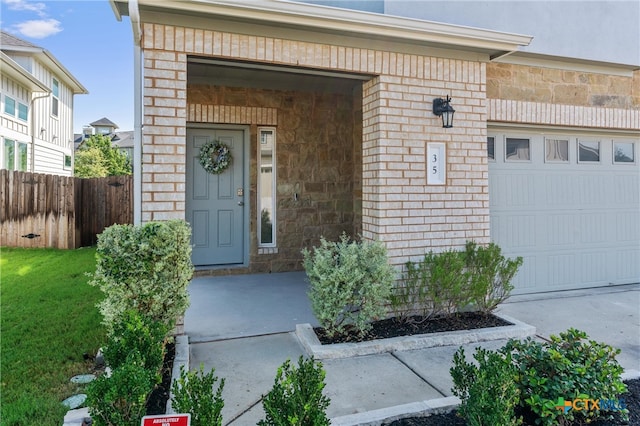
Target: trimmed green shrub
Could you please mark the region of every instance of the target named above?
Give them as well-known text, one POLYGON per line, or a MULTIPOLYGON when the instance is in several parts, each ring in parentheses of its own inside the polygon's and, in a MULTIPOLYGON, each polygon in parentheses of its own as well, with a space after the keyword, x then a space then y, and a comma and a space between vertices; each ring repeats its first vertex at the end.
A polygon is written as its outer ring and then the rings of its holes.
POLYGON ((325 373, 320 362, 316 362, 312 359, 306 360, 301 355, 299 359, 297 368, 291 366, 289 359, 278 369, 273 388, 263 399, 263 407, 267 418, 262 420, 257 425, 264 426, 329 426, 329 420, 326 415, 326 410, 330 403, 330 399, 323 394, 325 373))
POLYGON ((139 426, 140 420, 146 413, 146 402, 156 383, 156 375, 151 371, 144 368, 143 363, 138 354, 131 354, 121 366, 113 370, 110 376, 102 375, 87 386, 87 402, 91 416, 94 421, 95 426, 139 426))
POLYGON ((421 262, 407 262, 405 281, 396 287, 391 298, 391 306, 397 317, 401 319, 407 315, 417 313, 426 317, 450 314, 458 311, 470 303, 473 298, 469 285, 470 280, 469 273, 465 271, 464 253, 450 250, 440 253, 428 252, 421 262))
POLYGON ((501 303, 508 298, 513 288, 511 281, 523 263, 523 257, 512 259, 505 258, 501 252, 501 248, 492 242, 487 246, 480 246, 471 240, 466 243, 464 254, 466 269, 469 275, 472 301, 475 307, 482 312, 490 313, 501 303))
POLYGON ((193 272, 193 267, 191 262, 190 227, 184 220, 172 220, 164 222, 150 222, 141 226, 123 225, 114 225, 107 228, 98 238, 96 271, 90 284, 97 286, 104 292, 105 298, 99 305, 106 326, 110 330, 116 321, 128 310, 136 310, 154 320, 171 326, 179 316, 183 315, 189 303, 187 287, 193 272))
POLYGON ((508 259, 503 256, 500 247, 492 243, 485 247, 469 240, 466 244, 464 252, 451 250, 440 253, 428 252, 420 262, 406 262, 405 267, 406 272, 403 282, 398 283, 391 296, 391 307, 395 317, 401 320, 407 320, 409 316, 417 314, 427 317, 452 314, 465 309, 477 310, 484 313, 490 313, 502 302, 508 298, 513 287, 511 281, 524 261, 520 258, 508 259))
POLYGON ((516 371, 509 354, 505 355, 496 352, 478 348, 473 356, 478 365, 466 362, 464 350, 462 346, 454 355, 454 365, 450 370, 454 385, 452 389, 453 394, 462 400, 458 412, 470 426, 510 426, 522 424, 522 419, 516 417, 514 410, 519 401, 519 389, 515 383, 516 371))
POLYGON ((359 241, 351 241, 347 235, 343 234, 338 242, 330 242, 322 238, 320 247, 315 247, 312 253, 306 249, 302 251, 304 259, 303 264, 311 285, 309 294, 314 314, 327 333, 331 337, 345 333, 348 326, 352 326, 358 334, 363 335, 371 328, 371 322, 384 316, 394 280, 395 269, 388 264, 385 247, 379 242, 359 241))
POLYGON ((191 426, 222 426, 222 417, 221 412, 224 406, 224 401, 222 397, 222 393, 226 379, 221 379, 214 394, 214 387, 219 378, 214 375, 215 369, 205 374, 201 363, 199 370, 191 372, 185 370, 184 366, 180 366, 180 377, 174 380, 172 387, 173 396, 172 399, 172 406, 177 413, 191 413, 191 426))
MULTIPOLYGON (((621 379, 622 368, 615 358, 621 351, 605 344, 590 340, 584 332, 572 328, 557 336, 551 336, 550 342, 540 343, 529 338, 525 341, 510 340, 501 352, 505 354, 511 354, 518 373, 515 381, 523 396, 520 405, 526 410, 530 410, 538 419, 538 424, 549 425, 563 424, 575 420, 590 422, 597 418, 602 419, 611 414, 598 409, 588 410, 570 410, 566 411, 556 408, 559 402, 581 398, 615 400, 628 389, 621 379)), ((626 418, 629 414, 623 411, 621 415, 626 418)))
POLYGON ((103 351, 106 363, 113 369, 123 366, 132 353, 138 353, 143 361, 142 367, 152 372, 156 372, 159 376, 164 360, 166 335, 170 331, 166 324, 152 320, 134 311, 130 310, 125 312, 121 318, 115 322, 107 344, 103 351))

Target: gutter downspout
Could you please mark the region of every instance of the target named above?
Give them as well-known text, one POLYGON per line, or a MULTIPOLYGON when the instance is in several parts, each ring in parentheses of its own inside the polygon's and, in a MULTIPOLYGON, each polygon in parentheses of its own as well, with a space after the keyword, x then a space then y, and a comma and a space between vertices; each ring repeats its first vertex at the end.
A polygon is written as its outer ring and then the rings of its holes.
POLYGON ((143 76, 142 68, 143 60, 142 62, 141 33, 140 18, 138 0, 129 0, 128 5, 133 34, 134 48, 134 138, 133 161, 133 173, 134 179, 133 186, 134 208, 134 225, 140 225, 142 222, 142 166, 142 127, 143 105, 142 80, 143 76))

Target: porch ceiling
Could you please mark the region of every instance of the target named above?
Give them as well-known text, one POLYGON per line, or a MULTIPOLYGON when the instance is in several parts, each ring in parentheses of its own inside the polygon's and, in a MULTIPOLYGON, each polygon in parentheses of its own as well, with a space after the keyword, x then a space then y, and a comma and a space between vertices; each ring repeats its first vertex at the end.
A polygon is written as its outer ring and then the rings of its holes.
POLYGON ((315 73, 311 70, 287 67, 267 67, 255 64, 230 62, 226 63, 195 58, 188 61, 187 70, 187 80, 189 84, 197 84, 234 87, 243 87, 291 91, 338 93, 351 92, 355 86, 371 77, 362 75, 331 73, 315 73))

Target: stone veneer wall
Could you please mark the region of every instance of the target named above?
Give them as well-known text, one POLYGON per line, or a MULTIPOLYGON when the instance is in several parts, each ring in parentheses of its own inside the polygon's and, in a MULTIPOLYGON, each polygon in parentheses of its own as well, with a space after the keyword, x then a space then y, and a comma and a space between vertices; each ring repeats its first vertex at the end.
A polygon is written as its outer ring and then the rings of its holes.
POLYGON ((571 71, 557 69, 498 63, 488 63, 487 71, 488 120, 505 123, 532 124, 555 126, 565 126, 598 129, 633 130, 640 130, 640 71, 634 71, 630 77, 623 76, 571 71))
POLYGON ((487 68, 487 97, 493 99, 512 100, 581 106, 628 109, 640 109, 640 70, 634 72, 630 77, 597 73, 581 72, 539 67, 500 63, 488 63, 487 68))
MULTIPOLYGON (((393 264, 401 264, 410 258, 417 259, 427 251, 461 247, 469 238, 485 244, 489 241, 489 214, 488 171, 486 155, 487 118, 486 89, 486 65, 482 62, 443 58, 281 39, 145 23, 143 27, 145 124, 143 140, 143 221, 184 218, 185 134, 187 111, 186 59, 188 54, 368 74, 373 78, 363 84, 362 103, 362 232, 364 237, 384 241, 393 264), (431 141, 447 143, 447 185, 426 186, 426 144, 431 141), (432 115, 432 99, 451 95, 456 112, 454 129, 443 129, 439 117, 432 115)), ((278 135, 286 135, 287 130, 278 116, 278 135)), ((352 129, 357 138, 359 129, 352 129)), ((282 188, 283 195, 291 189, 282 188)))
MULTIPOLYGON (((318 245, 320 236, 334 240, 343 232, 353 236, 359 231, 361 217, 359 213, 361 202, 361 166, 361 139, 354 129, 362 128, 361 110, 354 108, 353 93, 324 93, 187 85, 188 121, 203 123, 234 123, 251 125, 250 176, 250 271, 255 272, 274 272, 301 269, 301 248, 318 245), (257 195, 257 127, 276 123, 277 189, 277 250, 267 249, 262 253, 258 252, 256 203, 257 195), (251 110, 262 111, 275 111, 277 122, 259 114, 244 113, 251 110), (226 114, 210 114, 201 112, 213 110, 216 105, 228 110, 226 114)), ((357 98, 361 99, 360 90, 356 90, 357 98)))

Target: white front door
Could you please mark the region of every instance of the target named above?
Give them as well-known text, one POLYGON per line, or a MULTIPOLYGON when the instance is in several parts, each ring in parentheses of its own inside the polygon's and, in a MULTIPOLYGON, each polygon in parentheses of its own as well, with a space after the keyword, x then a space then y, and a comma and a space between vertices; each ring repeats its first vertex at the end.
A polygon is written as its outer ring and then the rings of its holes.
POLYGON ((245 260, 245 237, 248 233, 245 212, 245 193, 247 195, 244 168, 245 130, 229 129, 208 129, 192 128, 187 130, 186 201, 186 217, 192 228, 192 261, 195 266, 244 264, 245 260), (232 161, 229 167, 221 173, 213 174, 206 171, 199 162, 200 148, 211 141, 218 141, 229 147, 232 157, 232 161))

